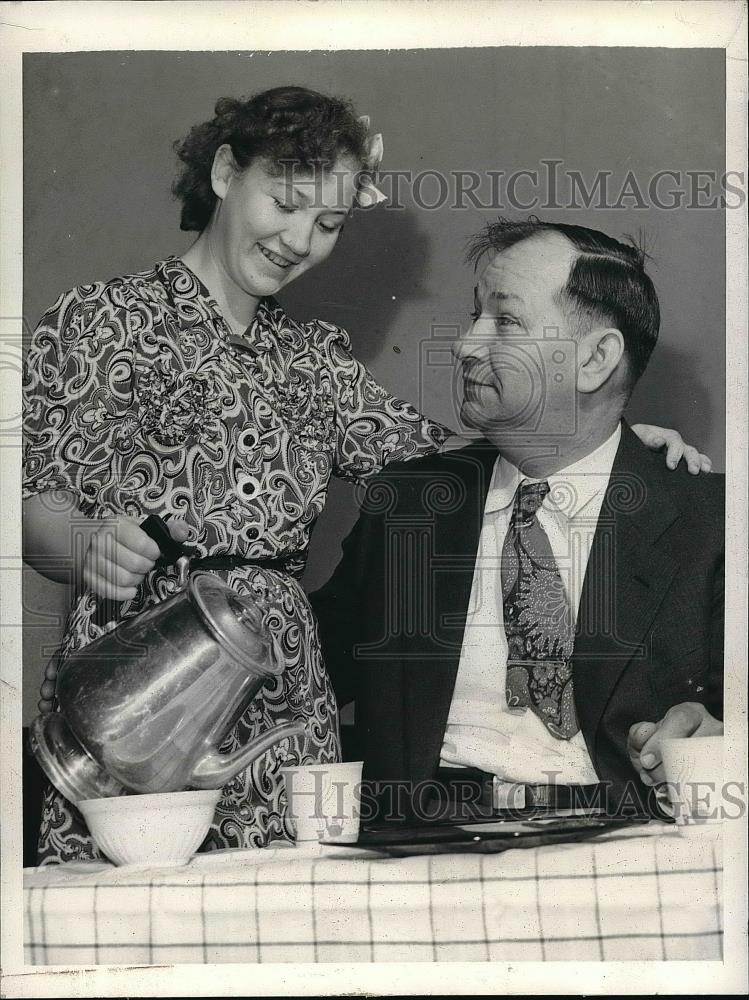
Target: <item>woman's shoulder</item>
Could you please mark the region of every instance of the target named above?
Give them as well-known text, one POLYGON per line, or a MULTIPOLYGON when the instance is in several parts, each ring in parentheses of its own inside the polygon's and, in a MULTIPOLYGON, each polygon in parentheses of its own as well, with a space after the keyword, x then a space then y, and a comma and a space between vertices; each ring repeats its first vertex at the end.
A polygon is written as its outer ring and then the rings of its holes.
POLYGON ((295 351, 307 351, 311 349, 330 358, 335 352, 335 347, 340 351, 351 352, 351 343, 349 335, 345 329, 326 320, 318 319, 299 321, 287 312, 274 297, 267 297, 262 302, 260 314, 261 325, 267 325, 275 334, 280 343, 295 351))
POLYGON ((92 320, 101 319, 102 313, 115 312, 122 309, 137 308, 139 303, 167 306, 168 302, 160 263, 149 268, 104 279, 81 283, 62 292, 42 318, 42 322, 65 326, 75 317, 85 325, 92 320))
POLYGON ((349 334, 344 328, 326 320, 314 319, 304 323, 308 339, 324 350, 329 350, 333 345, 337 345, 347 351, 351 350, 351 340, 349 334))

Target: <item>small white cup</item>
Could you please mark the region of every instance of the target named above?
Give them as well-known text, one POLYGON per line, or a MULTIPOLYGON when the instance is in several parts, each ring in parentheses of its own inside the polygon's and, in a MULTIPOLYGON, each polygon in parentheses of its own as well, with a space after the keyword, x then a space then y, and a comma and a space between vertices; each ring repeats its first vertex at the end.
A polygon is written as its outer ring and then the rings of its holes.
POLYGON ((328 763, 283 767, 282 772, 286 791, 288 815, 294 827, 296 842, 338 841, 344 843, 354 842, 358 839, 360 819, 360 790, 363 762, 328 763))
POLYGON ((679 833, 688 837, 717 837, 720 832, 723 814, 724 756, 724 737, 667 738, 662 741, 661 748, 668 793, 679 833))

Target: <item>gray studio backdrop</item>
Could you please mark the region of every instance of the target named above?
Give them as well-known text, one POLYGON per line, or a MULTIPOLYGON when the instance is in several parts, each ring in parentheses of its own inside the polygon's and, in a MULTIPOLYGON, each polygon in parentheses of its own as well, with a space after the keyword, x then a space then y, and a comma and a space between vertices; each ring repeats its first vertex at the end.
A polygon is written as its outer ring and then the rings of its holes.
MULTIPOLYGON (((386 52, 238 53, 115 52, 26 55, 24 70, 24 311, 31 327, 60 292, 76 284, 141 269, 164 256, 185 251, 192 238, 178 229, 178 207, 169 194, 176 161, 170 145, 195 123, 211 116, 215 99, 292 82, 350 97, 384 137, 386 169, 419 172, 477 171, 485 177, 477 196, 482 206, 492 200, 490 171, 540 170, 542 160, 562 160, 560 171, 579 171, 590 189, 597 171, 610 171, 614 200, 620 196, 630 170, 644 190, 658 170, 680 171, 679 179, 664 179, 661 202, 669 203, 668 189, 688 186, 686 171, 725 171, 724 62, 722 50, 508 48, 386 52)), ((444 347, 452 329, 467 324, 474 281, 462 258, 466 238, 499 211, 484 207, 453 208, 455 183, 443 206, 438 180, 424 174, 415 198, 403 184, 400 209, 362 211, 350 222, 329 262, 283 292, 279 298, 293 316, 326 318, 349 329, 356 352, 387 388, 449 424, 455 424, 451 375, 444 347)), ((712 456, 717 469, 724 468, 724 212, 715 208, 637 208, 638 195, 621 199, 619 208, 570 208, 562 191, 560 210, 536 210, 544 217, 590 225, 615 234, 646 232, 663 313, 661 343, 630 405, 629 418, 674 426, 712 456)), ((68 590, 25 570, 24 722, 34 716, 40 676, 61 632, 68 590)), ((336 481, 313 539, 306 583, 310 590, 324 581, 338 558, 339 544, 355 517, 353 491, 336 481)), ((518 178, 518 200, 543 199, 543 169, 536 187, 532 177, 518 178)), ((525 214, 506 205, 508 191, 499 191, 500 202, 514 218, 525 214)), ((695 199, 709 205, 710 190, 695 199)))

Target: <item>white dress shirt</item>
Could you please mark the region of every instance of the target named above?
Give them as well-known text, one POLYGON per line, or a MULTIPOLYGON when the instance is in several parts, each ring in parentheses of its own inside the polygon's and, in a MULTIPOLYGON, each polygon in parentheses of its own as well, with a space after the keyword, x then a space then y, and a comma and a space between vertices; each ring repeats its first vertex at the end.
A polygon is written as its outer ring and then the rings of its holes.
MULTIPOLYGON (((463 766, 479 768, 509 782, 589 784, 598 780, 581 732, 569 740, 555 739, 532 709, 509 709, 506 700, 506 668, 507 650, 501 586, 501 556, 517 488, 522 481, 534 482, 500 456, 496 463, 487 497, 457 678, 442 747, 441 765, 450 767, 463 766)), ((591 545, 621 434, 620 426, 601 447, 568 467, 545 478, 551 488, 536 516, 547 535, 576 621, 591 545)))

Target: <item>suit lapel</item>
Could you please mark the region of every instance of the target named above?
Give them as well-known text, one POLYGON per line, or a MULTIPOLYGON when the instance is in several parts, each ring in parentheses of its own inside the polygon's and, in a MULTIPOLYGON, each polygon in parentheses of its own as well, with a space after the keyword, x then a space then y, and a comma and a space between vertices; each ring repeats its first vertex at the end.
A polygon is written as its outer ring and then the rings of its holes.
POLYGON ((646 651, 642 643, 677 570, 679 564, 665 552, 652 550, 658 539, 679 515, 679 511, 649 465, 650 457, 642 454, 642 447, 625 423, 590 554, 580 605, 573 659, 576 706, 580 725, 594 761, 595 735, 605 708, 622 673, 633 658, 645 656, 646 651))
MULTIPOLYGON (((416 572, 420 576, 412 584, 428 596, 434 629, 426 657, 413 659, 404 658, 402 666, 405 726, 409 774, 416 780, 431 779, 439 757, 457 675, 478 545, 483 521, 483 510, 497 451, 483 442, 443 456, 439 471, 447 476, 445 493, 457 483, 461 483, 463 494, 460 501, 446 511, 434 513, 435 543, 416 572)), ((402 647, 405 654, 414 645, 406 636, 402 647)))
MULTIPOLYGON (((607 704, 623 671, 634 657, 645 655, 643 641, 678 568, 678 562, 661 549, 654 553, 654 544, 680 514, 639 441, 625 423, 589 558, 579 610, 573 660, 578 718, 593 761, 596 732, 607 704)), ((414 648, 411 638, 403 636, 401 661, 403 728, 408 774, 415 780, 432 779, 439 757, 457 675, 464 628, 483 517, 484 504, 497 452, 484 443, 444 456, 438 472, 460 480, 464 489, 463 501, 448 512, 435 516, 437 538, 451 540, 449 555, 445 556, 439 542, 415 573, 420 574, 412 586, 434 594, 434 621, 455 621, 450 644, 433 643, 424 657, 410 657, 407 652, 414 648), (446 574, 440 586, 433 586, 436 572, 446 574)))

